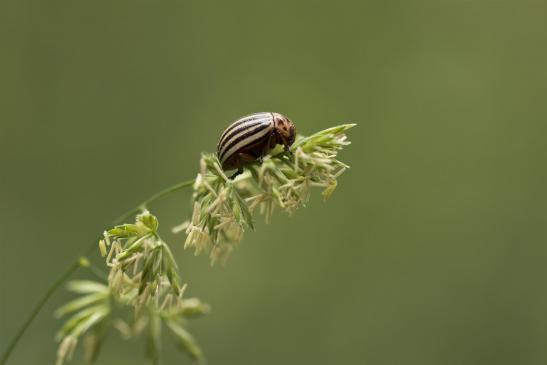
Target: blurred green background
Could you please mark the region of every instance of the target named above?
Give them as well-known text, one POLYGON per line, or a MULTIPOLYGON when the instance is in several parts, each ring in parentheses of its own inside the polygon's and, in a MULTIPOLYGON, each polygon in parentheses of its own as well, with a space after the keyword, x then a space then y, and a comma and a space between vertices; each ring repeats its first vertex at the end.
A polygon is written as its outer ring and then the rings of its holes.
MULTIPOLYGON (((179 193, 153 207, 178 258, 190 293, 212 303, 213 313, 190 324, 212 364, 547 364, 547 66, 547 2, 530 0, 308 1, 132 1, 4 0, 0 3, 0 247, 0 345, 2 349, 48 286, 112 219, 159 189, 196 175, 200 151, 213 151, 221 131, 231 120, 253 111, 278 111, 291 117, 303 135, 346 121, 360 124, 349 133, 353 144, 339 156, 353 168, 341 178, 339 189, 326 204, 316 194, 308 206, 290 218, 279 212, 271 225, 260 224, 256 232, 249 233, 226 267, 210 268, 206 256, 196 258, 182 250, 183 237, 169 235, 169 228, 189 216, 189 193, 179 193)), ((59 324, 51 312, 70 297, 63 289, 56 293, 14 351, 10 364, 45 364, 54 362, 56 347, 53 336, 59 324)), ((102 364, 144 364, 142 342, 123 342, 113 333, 98 361, 102 364)), ((169 341, 165 343, 165 364, 190 363, 169 341)), ((82 364, 79 354, 71 364, 82 364)))

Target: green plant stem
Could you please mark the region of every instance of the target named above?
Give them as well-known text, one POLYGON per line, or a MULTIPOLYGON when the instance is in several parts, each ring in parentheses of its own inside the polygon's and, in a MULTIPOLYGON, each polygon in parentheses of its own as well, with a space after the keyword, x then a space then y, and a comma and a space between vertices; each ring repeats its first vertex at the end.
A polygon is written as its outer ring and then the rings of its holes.
POLYGON ((147 205, 171 193, 193 185, 195 180, 193 179, 191 180, 184 181, 169 187, 153 195, 134 208, 120 216, 114 221, 114 224, 119 224, 126 220, 129 217, 141 211, 147 207, 147 205))
MULTIPOLYGON (((80 261, 80 257, 73 261, 57 279, 49 287, 41 299, 34 308, 28 317, 19 329, 3 353, 0 359, 0 365, 5 365, 11 354, 23 335, 39 313, 45 304, 56 290, 81 266, 80 261)), ((171 193, 190 186, 194 183, 194 179, 185 181, 169 187, 153 195, 134 208, 123 214, 113 221, 114 225, 122 223, 127 219, 147 207, 147 205, 171 193)), ((91 245, 86 249, 84 257, 90 254, 97 246, 97 242, 102 236, 93 241, 91 245)))

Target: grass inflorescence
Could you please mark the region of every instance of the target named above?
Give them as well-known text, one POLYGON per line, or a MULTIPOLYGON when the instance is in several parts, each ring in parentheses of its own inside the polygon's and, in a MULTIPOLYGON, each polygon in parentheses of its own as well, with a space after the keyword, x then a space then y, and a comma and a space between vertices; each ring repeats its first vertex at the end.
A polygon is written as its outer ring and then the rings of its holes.
MULTIPOLYGON (((168 244, 159 236, 159 220, 144 207, 133 222, 121 224, 105 231, 97 246, 109 273, 102 274, 101 270, 92 267, 87 259, 80 260, 80 266, 89 267, 105 279, 97 281, 84 280, 68 282, 68 289, 80 296, 56 310, 57 317, 70 316, 59 331, 57 337, 60 343, 58 350, 57 365, 71 358, 78 342, 83 338, 86 359, 91 362, 96 358, 110 328, 116 329, 125 339, 145 334, 147 338, 146 353, 155 365, 160 359, 162 331, 174 337, 184 352, 197 361, 203 360, 203 353, 187 328, 187 320, 207 313, 210 307, 198 299, 183 296, 188 284, 182 284, 177 263, 168 244)), ((338 185, 338 177, 350 167, 337 159, 338 152, 349 143, 345 133, 355 124, 345 124, 318 132, 308 137, 298 137, 288 153, 279 146, 261 161, 247 165, 242 174, 232 179, 223 171, 216 154, 202 153, 199 172, 193 183, 192 208, 191 218, 173 229, 174 233, 186 232, 185 248, 193 248, 196 254, 209 251, 211 263, 226 260, 247 229, 253 229, 256 214, 262 214, 269 223, 276 208, 291 214, 308 203, 312 188, 320 188, 325 199, 329 198, 338 185)), ((164 190, 145 202, 149 203, 168 193, 190 185, 189 181, 164 190)))
POLYGON ((257 211, 265 217, 268 224, 276 207, 290 214, 308 202, 312 188, 317 187, 323 189, 322 193, 325 199, 329 198, 336 188, 338 177, 350 167, 338 160, 337 155, 342 148, 350 143, 347 139, 345 132, 355 124, 346 124, 321 131, 308 137, 299 137, 291 148, 290 153, 285 153, 282 148, 275 149, 259 163, 249 164, 244 173, 233 179, 228 178, 215 154, 203 153, 200 162, 200 171, 195 180, 192 200, 193 210, 191 219, 172 229, 176 233, 184 231, 187 236, 184 248, 194 248, 196 254, 209 250, 212 265, 219 260, 225 261, 237 243, 241 241, 245 229, 254 229, 254 215, 257 211))
POLYGON ((193 337, 185 328, 186 319, 205 314, 209 311, 209 306, 196 298, 184 299, 186 285, 180 286, 179 270, 169 247, 158 234, 158 219, 146 210, 136 217, 135 223, 119 225, 104 232, 104 238, 99 241, 99 250, 110 270, 106 283, 91 281, 73 281, 68 284, 68 289, 82 295, 65 305, 56 312, 57 316, 72 315, 58 333, 57 337, 61 341, 58 352, 58 364, 71 357, 79 338, 86 333, 84 349, 88 360, 94 360, 103 342, 108 327, 114 328, 125 338, 130 338, 147 333, 147 355, 155 364, 159 360, 162 328, 166 328, 186 353, 196 360, 203 359, 202 352, 193 337))

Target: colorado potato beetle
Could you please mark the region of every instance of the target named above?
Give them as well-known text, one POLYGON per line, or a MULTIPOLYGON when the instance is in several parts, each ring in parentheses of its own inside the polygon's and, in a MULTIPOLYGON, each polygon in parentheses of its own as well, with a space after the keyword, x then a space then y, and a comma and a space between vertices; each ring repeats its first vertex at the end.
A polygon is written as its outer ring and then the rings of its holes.
POLYGON ((218 157, 224 170, 232 170, 237 169, 240 173, 245 165, 258 160, 259 161, 273 148, 278 144, 282 144, 287 152, 295 140, 296 134, 295 127, 292 121, 282 114, 271 112, 262 112, 248 115, 238 119, 227 127, 222 134, 218 143, 217 150, 218 157))

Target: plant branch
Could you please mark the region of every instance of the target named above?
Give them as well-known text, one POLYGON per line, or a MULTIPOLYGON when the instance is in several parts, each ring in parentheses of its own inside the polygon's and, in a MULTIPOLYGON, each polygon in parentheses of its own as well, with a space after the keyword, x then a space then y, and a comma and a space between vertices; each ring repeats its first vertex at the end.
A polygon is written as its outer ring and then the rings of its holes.
POLYGON ((77 260, 73 262, 57 280, 53 282, 44 295, 33 310, 16 334, 4 352, 0 361, 0 365, 5 365, 11 354, 13 350, 19 341, 22 336, 45 304, 51 296, 56 290, 59 287, 64 283, 66 279, 80 267, 79 261, 77 260))
POLYGON ((113 224, 120 224, 128 218, 142 210, 149 204, 171 193, 193 185, 195 180, 193 179, 191 180, 184 181, 169 187, 153 195, 144 201, 139 205, 120 216, 115 220, 114 220, 113 224))
MULTIPOLYGON (((65 270, 49 287, 41 299, 34 308, 28 317, 22 325, 4 351, 0 359, 0 365, 5 365, 11 354, 14 349, 23 335, 39 313, 45 304, 56 290, 80 267, 86 265, 82 265, 81 256, 72 263, 65 270)), ((163 190, 153 195, 132 209, 115 219, 113 223, 115 225, 122 223, 131 216, 146 208, 146 206, 163 197, 171 193, 190 186, 194 183, 194 179, 178 183, 163 190)), ((94 240, 85 251, 84 257, 90 254, 97 247, 97 240, 94 240)))

